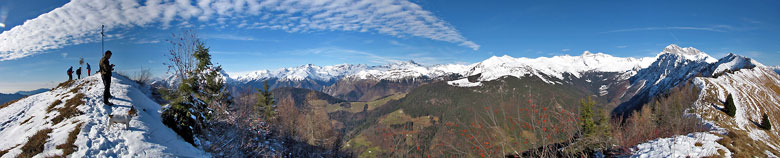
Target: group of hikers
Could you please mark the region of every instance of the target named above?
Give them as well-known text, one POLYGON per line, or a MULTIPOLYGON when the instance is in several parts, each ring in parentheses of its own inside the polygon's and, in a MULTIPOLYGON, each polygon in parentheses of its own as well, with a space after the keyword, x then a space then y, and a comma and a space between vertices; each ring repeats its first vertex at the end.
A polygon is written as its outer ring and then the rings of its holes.
MULTIPOLYGON (((115 64, 110 64, 109 60, 113 53, 109 50, 104 53, 104 56, 100 60, 99 65, 99 69, 96 73, 100 73, 102 81, 104 86, 103 101, 106 105, 113 105, 109 102, 109 98, 111 98, 110 89, 110 85, 112 73, 111 73, 114 69, 115 64)), ((72 74, 74 73, 72 65, 67 71, 68 81, 72 81, 72 74)), ((81 79, 82 69, 80 66, 75 72, 78 78, 81 79)), ((86 62, 87 76, 91 76, 91 66, 86 62)))
MULTIPOLYGON (((72 80, 72 74, 74 73, 73 68, 73 66, 69 66, 71 67, 67 70, 67 72, 69 79, 68 79, 69 81, 72 80)), ((75 72, 78 78, 79 79, 80 79, 82 72, 82 67, 79 67, 75 72)), ((88 74, 87 76, 90 76, 91 74, 91 67, 88 62, 87 64, 86 62, 86 67, 88 74)))

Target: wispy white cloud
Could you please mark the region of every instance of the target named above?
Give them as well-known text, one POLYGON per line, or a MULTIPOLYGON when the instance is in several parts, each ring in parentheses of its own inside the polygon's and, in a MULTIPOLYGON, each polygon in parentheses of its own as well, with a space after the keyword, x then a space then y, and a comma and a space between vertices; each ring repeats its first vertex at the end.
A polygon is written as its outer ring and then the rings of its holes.
POLYGON ((623 45, 619 45, 621 46, 616 46, 616 48, 626 48, 629 46, 623 45))
POLYGON ((193 25, 190 21, 195 19, 206 24, 194 27, 210 26, 219 28, 228 26, 229 22, 238 21, 237 26, 241 28, 282 30, 290 32, 336 31, 374 32, 399 37, 413 36, 454 43, 477 50, 480 46, 462 36, 453 26, 416 4, 405 0, 289 0, 283 1, 267 0, 148 0, 141 2, 137 0, 74 0, 62 6, 39 16, 0 34, 0 61, 15 59, 70 45, 95 42, 99 40, 100 25, 105 25, 108 31, 121 28, 161 26, 166 29, 173 24, 182 27, 189 27, 193 25))
POLYGON ((660 27, 647 27, 637 28, 621 29, 602 32, 600 33, 611 33, 626 32, 643 31, 647 31, 668 30, 694 30, 701 31, 722 32, 727 32, 736 28, 733 27, 728 25, 711 25, 713 26, 699 27, 682 26, 660 27))
POLYGON ((155 40, 151 39, 142 39, 135 41, 135 44, 150 44, 161 43, 161 41, 159 40, 153 39, 155 40))
POLYGON ((563 49, 560 51, 565 52, 567 52, 571 50, 572 49, 563 49))
POLYGON ((208 39, 220 39, 229 40, 248 41, 252 41, 256 39, 250 36, 243 36, 231 34, 205 34, 200 37, 202 37, 208 39))

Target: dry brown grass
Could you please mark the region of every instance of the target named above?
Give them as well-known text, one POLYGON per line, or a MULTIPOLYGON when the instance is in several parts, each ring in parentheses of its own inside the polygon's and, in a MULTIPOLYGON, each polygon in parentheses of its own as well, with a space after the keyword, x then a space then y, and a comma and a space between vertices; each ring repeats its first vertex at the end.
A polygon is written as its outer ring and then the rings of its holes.
POLYGON ((53 89, 57 89, 71 86, 75 81, 76 80, 70 80, 72 81, 67 81, 59 84, 53 89))
POLYGON ((57 124, 66 119, 69 118, 80 115, 83 113, 76 108, 80 105, 86 104, 85 103, 85 101, 81 100, 85 97, 83 93, 78 93, 73 97, 65 102, 65 106, 56 110, 60 113, 58 115, 52 119, 53 124, 57 124))
POLYGON ((715 134, 723 138, 717 141, 720 144, 724 146, 733 153, 732 157, 752 157, 762 155, 767 155, 763 152, 768 151, 776 155, 780 155, 780 152, 774 150, 770 147, 765 144, 755 140, 749 137, 747 132, 738 130, 734 130, 725 135, 715 134))
POLYGON ((62 156, 66 156, 71 154, 78 148, 74 144, 81 130, 81 128, 84 123, 82 122, 75 126, 74 130, 69 133, 66 143, 56 146, 57 149, 61 149, 64 151, 63 152, 62 156))
POLYGON ((47 113, 49 113, 53 110, 55 106, 61 104, 62 102, 61 100, 57 100, 53 102, 47 107, 47 113))
MULTIPOLYGON (((78 93, 78 89, 79 90, 83 87, 85 87, 83 86, 89 82, 82 82, 82 83, 73 88, 68 91, 68 93, 69 93, 74 94, 78 93)), ((63 93, 63 94, 67 94, 67 93, 63 93)))
POLYGON ((25 124, 30 121, 33 117, 29 117, 29 118, 25 120, 20 124, 25 124))
POLYGON ((46 141, 49 137, 48 133, 51 133, 52 129, 44 129, 39 131, 28 139, 27 143, 21 147, 22 153, 16 156, 18 157, 23 158, 30 158, 42 152, 43 152, 46 141))

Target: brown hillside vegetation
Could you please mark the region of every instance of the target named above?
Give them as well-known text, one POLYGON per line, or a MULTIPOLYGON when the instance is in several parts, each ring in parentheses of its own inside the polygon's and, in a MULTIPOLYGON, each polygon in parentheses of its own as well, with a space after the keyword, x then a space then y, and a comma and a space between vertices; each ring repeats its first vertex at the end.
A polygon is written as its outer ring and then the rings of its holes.
POLYGON ((73 153, 78 148, 74 144, 78 136, 78 135, 81 131, 81 129, 84 123, 83 122, 78 124, 74 127, 74 129, 68 135, 68 137, 65 143, 56 146, 57 149, 62 149, 63 151, 62 157, 63 156, 67 156, 73 153))
POLYGON ((52 129, 44 129, 39 131, 35 134, 30 137, 25 145, 23 145, 21 149, 22 153, 18 155, 18 157, 25 158, 30 158, 42 152, 43 152, 45 143, 46 143, 47 139, 49 139, 49 135, 47 134, 51 133, 52 129))
POLYGON ((689 83, 677 87, 665 94, 653 99, 650 103, 643 105, 640 111, 635 111, 630 117, 625 120, 621 120, 621 117, 613 121, 614 130, 612 132, 612 136, 617 140, 616 143, 623 148, 623 152, 628 152, 630 147, 653 139, 671 137, 677 135, 683 135, 694 132, 702 132, 707 130, 702 122, 692 115, 687 115, 686 111, 691 108, 694 102, 698 99, 698 95, 700 90, 693 85, 689 83))
POLYGON ((58 108, 59 115, 55 116, 52 120, 53 124, 57 124, 66 119, 69 118, 80 115, 83 113, 76 108, 79 106, 85 104, 85 100, 84 102, 83 99, 85 95, 83 93, 79 93, 75 95, 71 98, 72 99, 67 100, 62 108, 58 108))

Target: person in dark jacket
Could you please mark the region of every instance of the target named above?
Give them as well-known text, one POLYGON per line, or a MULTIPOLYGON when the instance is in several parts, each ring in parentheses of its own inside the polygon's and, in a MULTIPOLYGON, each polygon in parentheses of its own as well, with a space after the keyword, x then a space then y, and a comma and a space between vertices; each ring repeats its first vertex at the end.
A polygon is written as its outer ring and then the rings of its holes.
POLYGON ((66 71, 69 78, 68 81, 71 81, 72 80, 72 76, 73 70, 72 69, 73 67, 72 66, 66 71))
POLYGON ((87 67, 86 68, 88 72, 88 75, 86 76, 90 76, 91 74, 91 68, 89 64, 90 63, 86 63, 87 67))
POLYGON ((104 86, 103 101, 105 104, 110 106, 113 105, 109 102, 109 98, 111 98, 112 97, 110 93, 110 85, 113 68, 115 66, 114 64, 110 64, 109 60, 112 55, 112 51, 108 50, 101 59, 99 65, 100 69, 99 72, 101 75, 102 80, 104 86))
POLYGON ((81 75, 82 69, 80 66, 76 71, 76 73, 79 80, 81 75))

